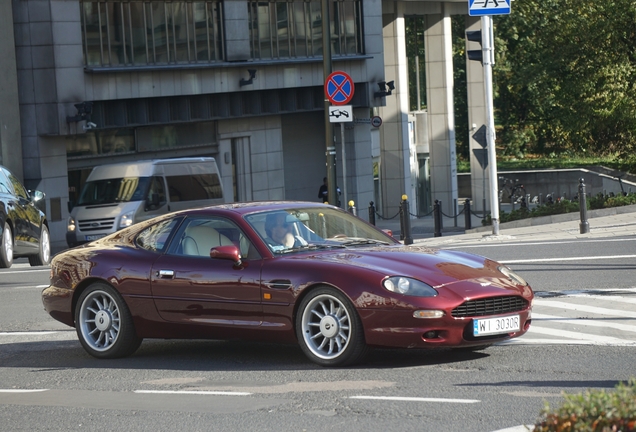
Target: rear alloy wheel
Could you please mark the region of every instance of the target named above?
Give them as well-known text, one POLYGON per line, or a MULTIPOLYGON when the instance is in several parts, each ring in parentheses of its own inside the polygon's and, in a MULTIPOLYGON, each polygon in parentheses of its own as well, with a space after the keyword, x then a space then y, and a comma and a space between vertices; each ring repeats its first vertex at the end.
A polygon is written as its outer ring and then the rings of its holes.
POLYGON ((37 255, 32 255, 28 257, 31 266, 41 266, 49 264, 50 259, 51 255, 50 236, 48 229, 46 225, 42 225, 41 233, 39 241, 39 251, 37 255))
POLYGON ((2 233, 2 236, 0 240, 0 268, 11 268, 13 261, 13 245, 14 247, 12 231, 9 224, 5 222, 2 233))
POLYGON ((365 342, 363 328, 359 316, 349 300, 341 293, 334 289, 325 287, 315 290, 305 297, 300 305, 296 322, 297 332, 302 350, 310 360, 322 366, 339 366, 350 365, 360 361, 365 357, 369 350, 365 342))
POLYGON ((110 286, 103 283, 95 283, 89 287, 80 295, 75 313, 75 326, 81 344, 88 353, 97 358, 116 358, 128 356, 137 350, 142 341, 136 334, 131 314, 127 306, 117 291, 110 286))

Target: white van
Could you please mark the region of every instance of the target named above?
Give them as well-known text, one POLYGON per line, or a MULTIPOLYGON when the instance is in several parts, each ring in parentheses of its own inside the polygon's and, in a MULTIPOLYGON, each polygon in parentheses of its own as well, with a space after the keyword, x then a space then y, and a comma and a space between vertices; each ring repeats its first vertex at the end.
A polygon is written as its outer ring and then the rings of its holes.
POLYGON ((97 239, 138 222, 169 212, 188 208, 201 207, 225 202, 221 179, 215 159, 210 157, 183 158, 152 160, 96 166, 91 172, 69 217, 66 238, 68 246, 73 247, 97 239))

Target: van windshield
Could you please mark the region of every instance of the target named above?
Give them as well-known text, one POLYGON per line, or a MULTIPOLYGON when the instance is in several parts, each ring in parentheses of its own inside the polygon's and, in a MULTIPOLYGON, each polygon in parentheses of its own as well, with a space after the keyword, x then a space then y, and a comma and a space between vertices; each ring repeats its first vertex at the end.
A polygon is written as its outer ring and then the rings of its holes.
POLYGON ((85 184, 79 199, 78 205, 89 205, 108 204, 133 201, 141 201, 145 199, 150 177, 130 177, 126 178, 106 179, 90 181, 85 184))

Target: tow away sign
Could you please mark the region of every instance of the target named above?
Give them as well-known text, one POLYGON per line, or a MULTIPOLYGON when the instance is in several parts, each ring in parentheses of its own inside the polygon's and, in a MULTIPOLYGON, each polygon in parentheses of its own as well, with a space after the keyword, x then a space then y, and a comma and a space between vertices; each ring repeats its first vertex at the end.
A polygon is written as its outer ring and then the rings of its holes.
POLYGON ((510 14, 511 10, 510 0, 469 0, 469 16, 493 15, 510 14))

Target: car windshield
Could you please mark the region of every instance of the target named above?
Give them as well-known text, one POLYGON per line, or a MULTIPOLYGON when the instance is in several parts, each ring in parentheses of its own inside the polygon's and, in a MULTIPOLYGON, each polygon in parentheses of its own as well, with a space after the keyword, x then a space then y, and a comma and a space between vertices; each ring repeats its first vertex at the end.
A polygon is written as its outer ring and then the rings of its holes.
POLYGON ((297 208, 264 212, 247 215, 245 219, 257 232, 273 252, 279 254, 306 250, 328 248, 341 248, 353 246, 396 243, 390 237, 347 212, 325 207, 317 208, 297 208))
POLYGON ((106 179, 90 181, 85 184, 79 199, 78 205, 89 205, 108 204, 132 201, 140 201, 145 199, 150 177, 128 177, 124 178, 106 179))

